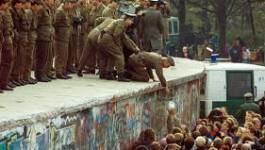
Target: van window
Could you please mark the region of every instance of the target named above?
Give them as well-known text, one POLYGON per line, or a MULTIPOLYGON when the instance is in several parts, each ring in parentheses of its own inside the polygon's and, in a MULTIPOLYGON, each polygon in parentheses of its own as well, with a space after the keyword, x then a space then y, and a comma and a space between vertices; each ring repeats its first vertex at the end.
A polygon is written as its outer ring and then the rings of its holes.
POLYGON ((229 100, 238 99, 242 99, 244 98, 244 94, 248 92, 252 92, 253 94, 253 72, 251 71, 228 71, 226 72, 227 82, 227 99, 229 100))

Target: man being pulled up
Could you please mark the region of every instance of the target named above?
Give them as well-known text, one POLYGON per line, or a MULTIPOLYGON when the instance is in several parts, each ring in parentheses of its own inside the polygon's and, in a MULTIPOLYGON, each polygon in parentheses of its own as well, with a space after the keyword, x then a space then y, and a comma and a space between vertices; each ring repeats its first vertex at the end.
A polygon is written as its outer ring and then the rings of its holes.
POLYGON ((166 92, 168 93, 169 91, 167 83, 165 78, 163 74, 163 68, 168 68, 175 65, 174 60, 172 57, 163 57, 159 54, 152 52, 139 52, 141 53, 131 55, 129 58, 127 66, 127 71, 126 75, 132 80, 136 81, 147 82, 151 79, 154 81, 155 81, 153 74, 152 69, 155 69, 156 74, 159 79, 160 83, 161 83, 162 87, 164 87, 166 92))

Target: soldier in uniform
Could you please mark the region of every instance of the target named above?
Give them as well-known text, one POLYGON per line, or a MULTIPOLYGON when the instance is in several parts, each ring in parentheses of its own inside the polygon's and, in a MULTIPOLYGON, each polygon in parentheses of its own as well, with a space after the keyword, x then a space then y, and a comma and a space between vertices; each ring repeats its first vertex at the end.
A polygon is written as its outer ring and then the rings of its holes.
POLYGON ((152 52, 141 52, 138 54, 134 54, 129 57, 127 67, 127 74, 129 78, 135 81, 148 82, 151 78, 154 82, 155 80, 152 71, 152 69, 155 69, 155 71, 160 82, 163 88, 164 87, 168 92, 168 88, 166 80, 163 74, 163 68, 167 68, 175 65, 173 58, 169 57, 163 57, 160 55, 156 53, 152 52))
MULTIPOLYGON (((90 13, 90 15, 89 24, 94 26, 95 24, 95 22, 97 18, 102 17, 102 13, 105 8, 105 6, 102 2, 102 0, 93 0, 91 1, 92 7, 90 13)), ((95 74, 96 65, 97 59, 97 51, 92 51, 89 55, 87 61, 87 66, 86 64, 87 68, 86 69, 87 73, 94 74, 95 74)))
MULTIPOLYGON (((0 66, 1 64, 2 50, 2 43, 4 42, 3 31, 3 25, 2 14, 3 16, 2 6, 3 2, 1 0, 0 5, 0 66)), ((3 92, 0 88, 0 93, 4 93, 3 92)), ((1 71, 1 67, 0 69, 1 71)))
POLYGON ((25 80, 30 84, 36 84, 37 82, 36 80, 31 77, 31 72, 34 59, 35 48, 37 36, 36 29, 37 31, 37 14, 41 7, 40 2, 41 1, 35 0, 33 1, 27 1, 27 7, 26 12, 29 20, 30 26, 29 34, 28 35, 28 42, 26 54, 26 59, 24 75, 23 74, 24 80, 25 80))
POLYGON ((25 80, 24 77, 26 65, 26 57, 28 42, 28 36, 30 28, 30 25, 27 13, 26 12, 26 1, 22 0, 14 0, 13 3, 13 8, 14 6, 13 13, 13 19, 16 30, 16 45, 17 45, 15 54, 15 60, 12 75, 13 83, 16 85, 24 85, 28 84, 28 81, 25 80))
MULTIPOLYGON (((94 28, 89 34, 87 38, 86 44, 80 59, 79 64, 78 72, 78 76, 81 77, 83 76, 82 72, 91 53, 95 53, 95 51, 98 51, 97 41, 98 41, 99 36, 105 27, 107 27, 114 19, 102 17, 101 17, 96 20, 96 24, 100 24, 94 28)), ((103 65, 100 65, 101 63, 99 62, 100 76, 100 78, 104 78, 103 71, 104 70, 101 66, 103 65)))
POLYGON ((10 9, 8 5, 8 1, 1 1, 1 9, 3 28, 3 34, 4 40, 2 44, 2 54, 0 68, 0 90, 6 90, 10 91, 14 89, 8 85, 8 84, 10 77, 12 66, 14 61, 13 46, 13 35, 14 35, 13 31, 14 25, 13 26, 13 21, 11 13, 9 9, 10 9))
MULTIPOLYGON (((52 34, 51 39, 51 43, 49 51, 48 56, 47 64, 45 70, 46 73, 44 73, 48 75, 47 76, 50 80, 54 80, 57 78, 54 75, 54 68, 53 63, 54 65, 55 51, 55 41, 54 37, 55 35, 54 26, 51 26, 51 30, 52 34)), ((54 0, 50 0, 48 4, 49 5, 47 5, 50 10, 51 18, 52 25, 54 24, 55 12, 58 6, 57 4, 56 6, 54 0)))
POLYGON ((140 38, 142 41, 143 47, 145 51, 151 51, 161 53, 163 48, 163 43, 162 38, 164 34, 164 30, 163 17, 160 11, 158 10, 157 9, 158 0, 151 0, 150 5, 150 7, 144 12, 144 16, 142 17, 140 22, 139 25, 138 31, 140 38))
POLYGON ((47 75, 48 58, 49 52, 51 52, 52 34, 52 16, 50 8, 47 6, 52 3, 52 0, 44 0, 42 6, 38 13, 38 20, 37 33, 36 52, 36 61, 35 76, 38 81, 43 82, 48 82, 52 80, 47 76, 48 74, 47 75))
POLYGON ((76 68, 74 68, 78 65, 77 60, 77 52, 79 51, 79 47, 80 25, 81 25, 83 21, 83 17, 81 16, 81 12, 79 7, 75 1, 74 7, 71 11, 70 13, 70 17, 72 21, 71 36, 70 35, 69 47, 69 51, 67 65, 67 69, 68 73, 74 73, 76 72, 76 68))
MULTIPOLYGON (((106 69, 106 71, 108 75, 113 75, 110 73, 112 73, 114 66, 111 64, 115 64, 115 66, 117 70, 118 77, 118 81, 122 81, 126 82, 130 81, 124 76, 125 68, 125 62, 124 57, 123 48, 125 48, 132 51, 136 53, 138 53, 140 49, 139 49, 133 41, 127 36, 125 32, 127 28, 133 24, 133 17, 131 17, 136 15, 134 14, 126 13, 126 15, 123 19, 119 19, 115 20, 105 28, 104 29, 100 36, 100 38, 98 44, 100 47, 100 51, 107 57, 104 57, 108 63, 105 64, 107 64, 106 69), (112 60, 115 63, 111 63, 112 60)), ((109 78, 112 79, 116 79, 113 77, 109 78)))
POLYGON ((56 77, 60 79, 70 79, 71 77, 67 75, 66 71, 68 55, 69 49, 68 50, 70 36, 71 34, 71 21, 68 13, 67 12, 72 9, 73 5, 72 5, 71 1, 66 1, 60 5, 57 9, 56 11, 54 27, 55 27, 55 40, 56 54, 55 61, 56 77))
POLYGON ((119 6, 117 0, 111 0, 110 4, 106 7, 105 8, 102 13, 102 17, 109 17, 115 19, 118 17, 117 14, 117 10, 119 6))
POLYGON ((80 64, 79 64, 81 56, 82 56, 83 51, 85 43, 87 40, 88 33, 92 30, 93 26, 92 28, 89 24, 90 15, 89 14, 91 10, 91 4, 86 2, 86 0, 85 2, 84 0, 80 2, 80 5, 81 15, 83 19, 83 21, 81 25, 80 35, 79 42, 79 48, 77 54, 78 66, 78 68, 80 64))

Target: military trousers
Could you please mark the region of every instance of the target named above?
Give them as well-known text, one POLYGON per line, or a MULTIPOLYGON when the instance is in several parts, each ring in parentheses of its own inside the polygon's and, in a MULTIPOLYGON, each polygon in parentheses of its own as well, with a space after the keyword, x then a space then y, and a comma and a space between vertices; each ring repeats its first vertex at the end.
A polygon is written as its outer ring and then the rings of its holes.
POLYGON ((115 62, 113 63, 108 63, 106 69, 106 71, 112 71, 114 67, 115 66, 118 73, 121 73, 125 71, 125 65, 124 54, 121 46, 120 46, 116 44, 114 39, 113 38, 110 34, 105 33, 99 41, 99 45, 101 45, 101 47, 100 49, 103 55, 104 56, 108 56, 103 59, 107 59, 106 62, 115 62), (112 65, 115 64, 114 66, 112 65))
POLYGON ((35 58, 34 57, 36 46, 36 42, 37 34, 35 32, 31 32, 29 35, 29 40, 26 53, 25 67, 24 76, 23 74, 24 79, 29 79, 31 76, 31 72, 33 64, 35 58))
POLYGON ((60 41, 56 40, 55 43, 56 52, 55 55, 55 66, 56 74, 66 74, 67 65, 68 55, 69 50, 68 48, 69 44, 68 43, 70 42, 60 41))
POLYGON ((137 60, 130 58, 128 60, 127 69, 127 73, 129 73, 130 77, 131 80, 144 82, 148 82, 150 78, 148 72, 146 68, 139 64, 139 62, 137 62, 137 60))
POLYGON ((55 42, 53 39, 50 43, 50 49, 49 47, 48 52, 47 65, 45 67, 45 74, 48 75, 52 75, 53 65, 54 65, 55 51, 55 42))
POLYGON ((15 59, 14 60, 14 64, 12 74, 12 79, 17 81, 18 80, 22 80, 25 72, 26 62, 26 56, 28 43, 28 39, 27 32, 23 33, 18 33, 20 34, 17 41, 16 42, 16 46, 14 55, 15 59))
MULTIPOLYGON (((67 68, 68 70, 72 70, 75 66, 76 65, 78 64, 77 56, 77 52, 79 47, 78 33, 74 34, 73 33, 70 37, 69 46, 69 51, 67 64, 67 68)), ((73 32, 79 32, 75 30, 74 30, 73 32)))
POLYGON ((12 38, 10 37, 5 37, 5 41, 3 42, 2 49, 2 54, 0 66, 0 86, 6 86, 10 78, 12 68, 14 60, 13 45, 12 38))
POLYGON ((36 44, 36 57, 35 76, 37 79, 47 75, 46 69, 49 67, 47 67, 48 65, 48 58, 51 47, 51 41, 37 41, 36 44))

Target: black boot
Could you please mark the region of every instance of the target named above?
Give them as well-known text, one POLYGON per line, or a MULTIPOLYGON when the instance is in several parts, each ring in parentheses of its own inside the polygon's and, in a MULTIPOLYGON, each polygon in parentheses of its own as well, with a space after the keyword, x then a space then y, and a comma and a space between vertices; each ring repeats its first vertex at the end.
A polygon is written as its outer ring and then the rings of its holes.
POLYGON ((79 77, 83 77, 83 75, 82 70, 78 70, 77 75, 79 77))
POLYGON ((8 81, 8 86, 12 88, 15 88, 17 86, 10 81, 9 83, 8 81))
POLYGON ((104 71, 99 71, 99 78, 101 79, 105 79, 106 78, 105 75, 106 77, 106 72, 104 71))
POLYGON ((125 77, 123 71, 122 73, 118 73, 118 81, 125 82, 130 82, 130 79, 129 79, 125 77))
POLYGON ((107 80, 117 80, 117 78, 111 73, 113 72, 107 72, 104 74, 104 78, 107 80))
POLYGON ((37 81, 40 82, 50 82, 51 80, 44 76, 40 76, 42 77, 36 77, 37 81))
POLYGON ((56 74, 56 76, 59 80, 60 79, 66 80, 68 78, 62 74, 56 74))

